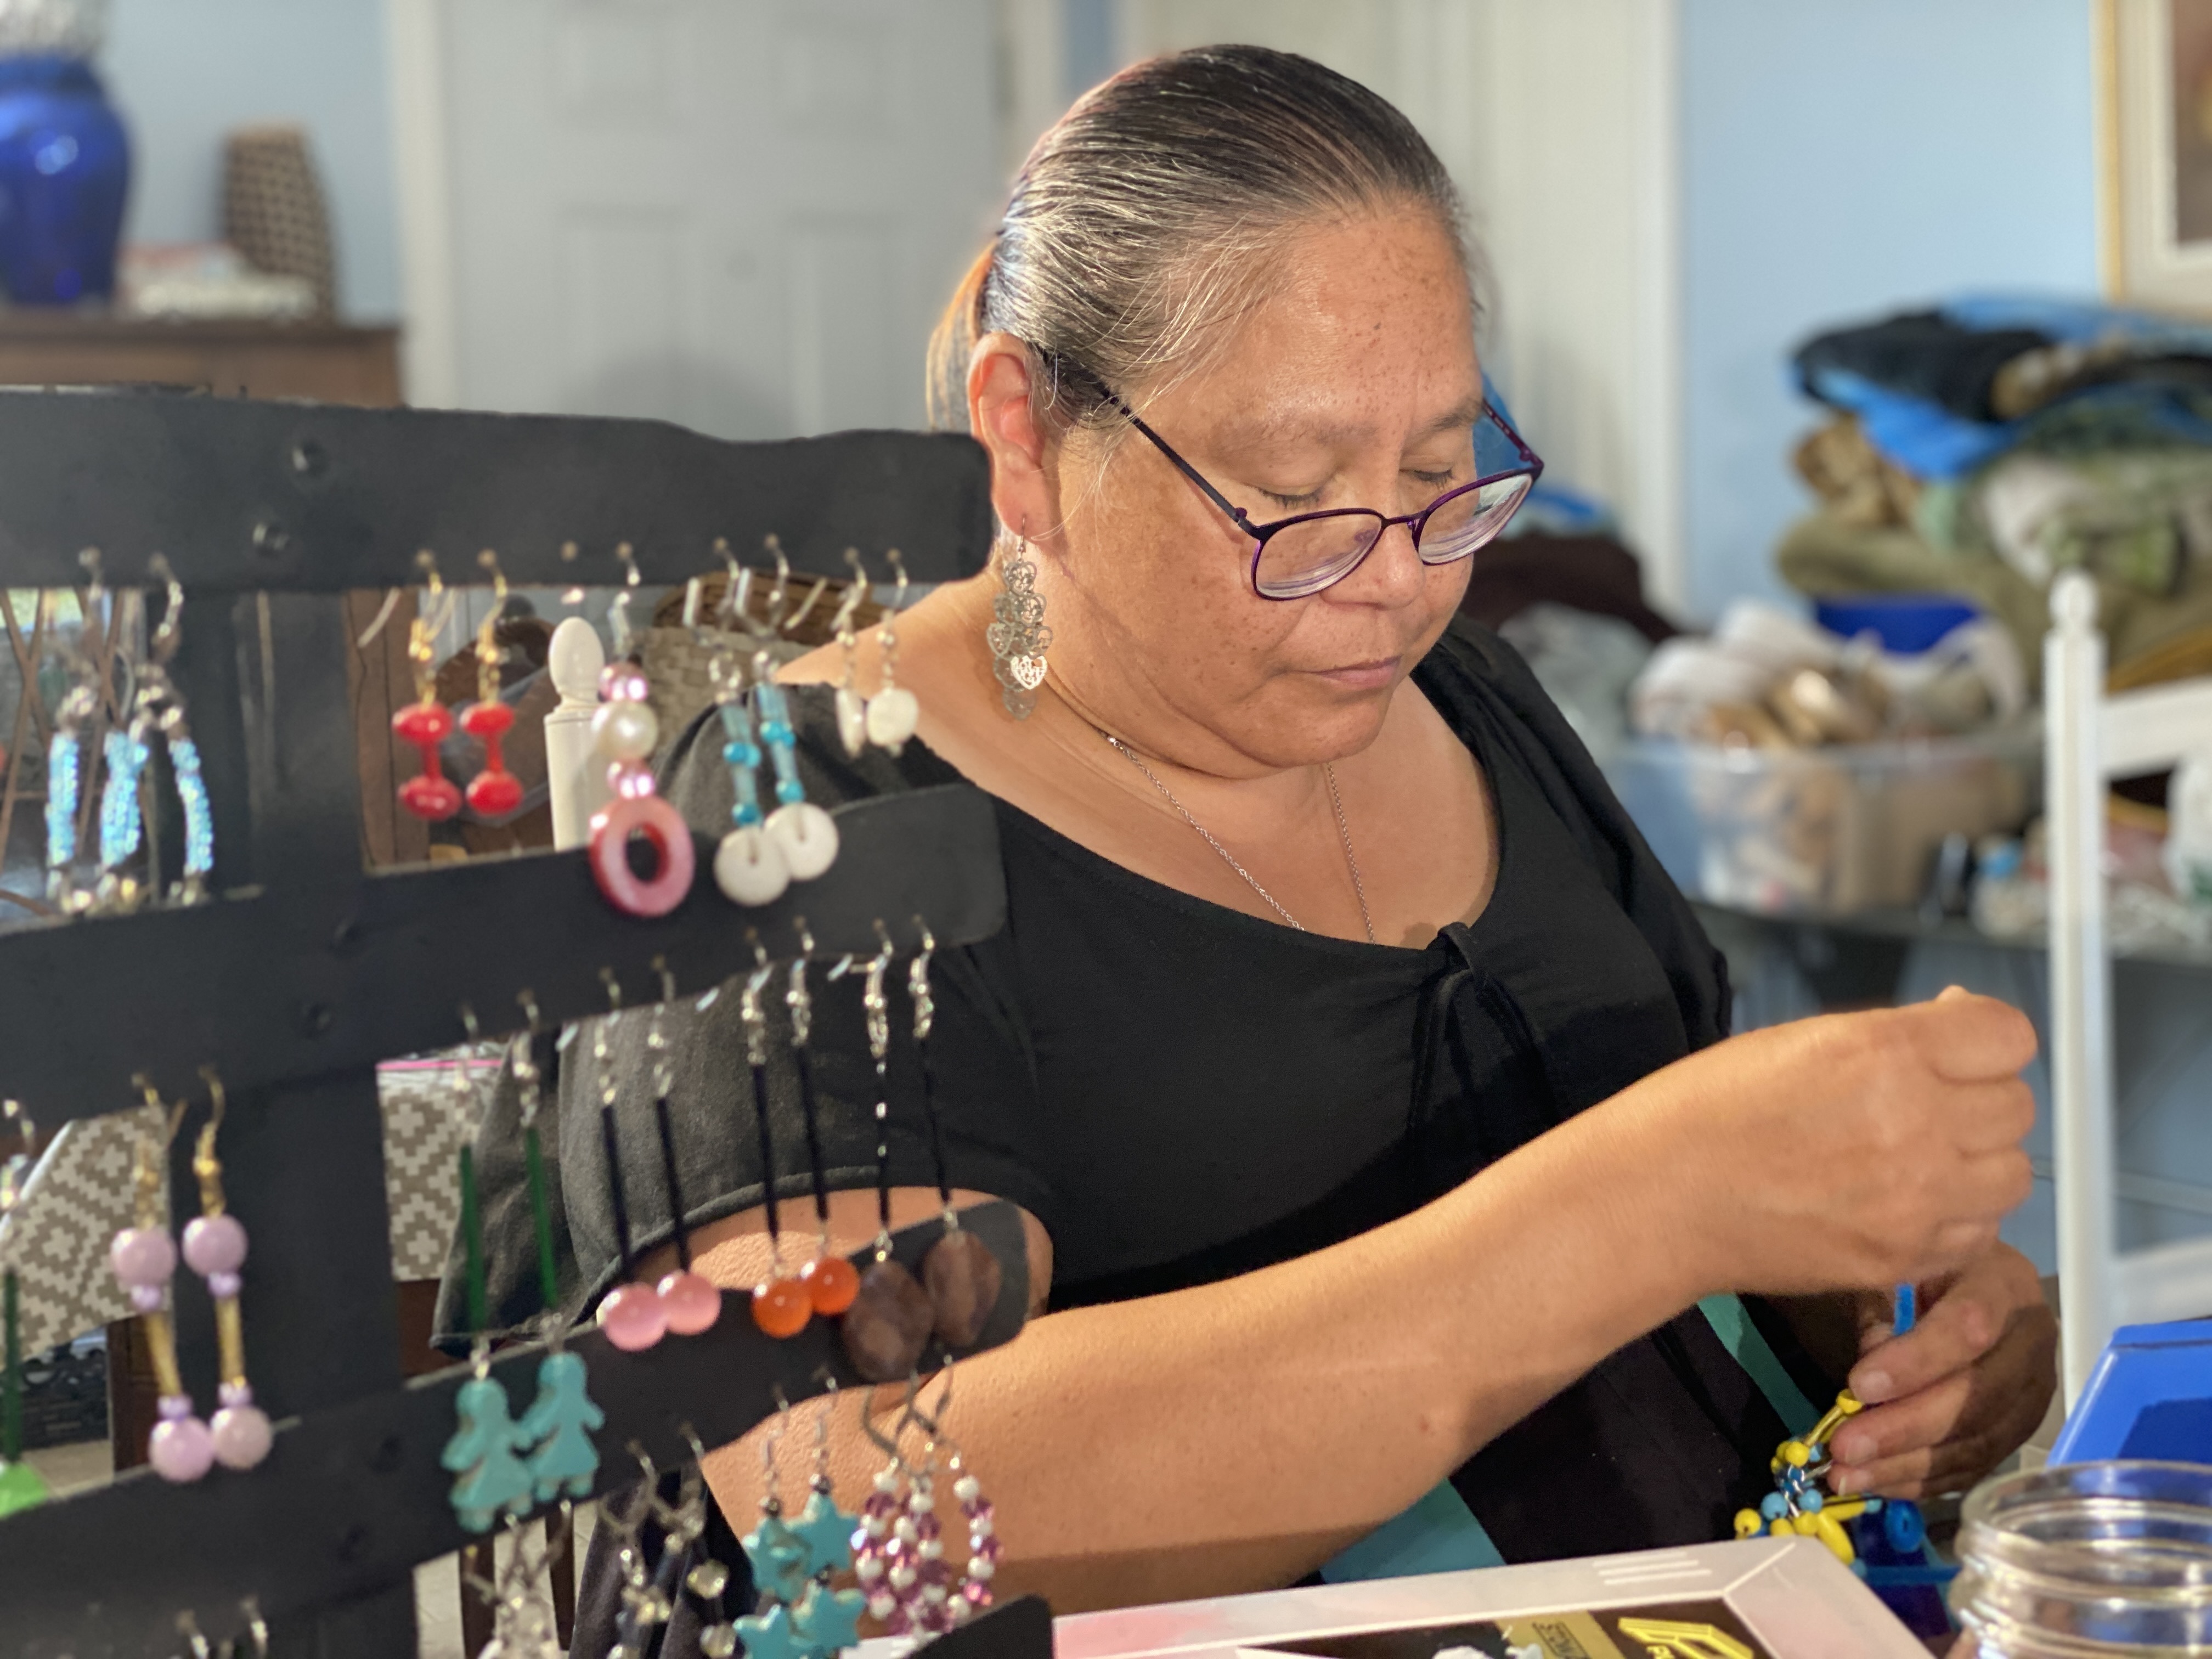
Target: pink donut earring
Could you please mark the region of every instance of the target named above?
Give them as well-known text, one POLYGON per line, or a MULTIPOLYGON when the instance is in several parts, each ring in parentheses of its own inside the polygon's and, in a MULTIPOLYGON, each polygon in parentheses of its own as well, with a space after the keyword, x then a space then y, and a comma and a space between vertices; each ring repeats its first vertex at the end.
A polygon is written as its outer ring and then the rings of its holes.
POLYGON ((142 1138, 135 1158, 136 1224, 118 1233, 111 1246, 110 1266, 142 1319, 159 1391, 159 1421, 149 1433, 148 1459, 161 1479, 187 1484, 203 1478, 215 1462, 216 1449, 210 1426, 197 1415, 181 1378, 167 1304, 167 1288, 176 1269, 178 1252, 162 1210, 167 1151, 180 1124, 185 1104, 167 1108, 148 1080, 137 1079, 147 1105, 164 1115, 165 1131, 142 1138))
POLYGON ((595 746, 609 763, 608 781, 614 799, 592 818, 588 859, 598 884, 611 903, 633 916, 657 917, 672 912, 689 893, 696 869, 690 830, 676 809, 657 795, 650 761, 659 738, 658 720, 648 702, 649 684, 641 668, 626 658, 630 632, 627 606, 641 577, 628 543, 616 550, 628 568, 625 586, 613 602, 617 659, 609 664, 599 684, 602 706, 592 721, 595 746), (634 837, 643 840, 652 852, 654 873, 642 878, 630 867, 629 848, 634 837))
POLYGON ((216 1142, 225 1115, 226 1100, 222 1084, 210 1066, 201 1068, 214 1104, 210 1120, 200 1133, 192 1166, 201 1190, 203 1213, 187 1224, 181 1238, 185 1262, 205 1280, 216 1314, 220 1362, 220 1406, 209 1424, 214 1459, 229 1469, 244 1470, 256 1467, 269 1455, 273 1435, 267 1414, 256 1405, 246 1377, 240 1302, 240 1272, 247 1256, 248 1239, 243 1224, 228 1212, 216 1142))

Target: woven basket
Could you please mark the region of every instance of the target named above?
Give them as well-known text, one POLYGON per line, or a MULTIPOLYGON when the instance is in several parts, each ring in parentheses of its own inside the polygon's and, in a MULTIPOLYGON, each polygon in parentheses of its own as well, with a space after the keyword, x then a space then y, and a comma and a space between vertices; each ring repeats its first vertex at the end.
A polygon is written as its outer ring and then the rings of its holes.
POLYGON ((252 267, 263 272, 302 277, 314 289, 318 313, 326 318, 337 313, 336 271, 331 224, 321 186, 303 129, 288 125, 239 128, 227 137, 224 173, 224 233, 252 267))

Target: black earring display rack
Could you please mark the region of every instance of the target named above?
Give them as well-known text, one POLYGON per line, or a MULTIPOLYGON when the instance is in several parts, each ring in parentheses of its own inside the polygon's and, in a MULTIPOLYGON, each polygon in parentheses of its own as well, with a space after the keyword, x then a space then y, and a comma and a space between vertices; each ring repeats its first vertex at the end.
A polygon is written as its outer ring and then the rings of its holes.
MULTIPOLYGON (((141 1074, 169 1098, 205 1097, 198 1067, 214 1065, 230 1098, 222 1146, 232 1200, 254 1237, 242 1289, 249 1376, 278 1433, 262 1467, 173 1486, 143 1470, 0 1522, 0 1659, 159 1659, 238 1637, 258 1607, 279 1658, 388 1659, 416 1650, 412 1567, 464 1544, 439 1464, 460 1370, 401 1385, 374 1064, 463 1040, 465 1007, 489 1036, 521 1029, 526 997, 551 1021, 604 1012, 609 972, 634 1007, 661 995, 663 966, 684 994, 798 951, 801 921, 821 958, 917 945, 923 918, 941 946, 979 941, 1003 926, 1005 897, 991 805, 963 785, 844 806, 836 866, 769 907, 740 911, 712 887, 710 839, 699 837, 701 879, 670 915, 641 921, 605 903, 579 851, 363 874, 343 593, 416 583, 419 547, 464 580, 489 547, 511 584, 619 583, 618 542, 648 582, 674 583, 715 566, 717 538, 749 559, 773 532, 801 572, 839 573, 845 547, 900 549, 915 580, 947 580, 982 568, 991 532, 985 459, 967 439, 868 432, 766 445, 724 443, 657 422, 370 410, 145 392, 0 392, 0 586, 79 586, 91 546, 110 585, 143 581, 148 555, 166 552, 187 596, 173 676, 185 696, 216 818, 215 899, 198 907, 29 923, 0 936, 0 1088, 46 1126, 136 1106, 141 1074)), ((633 1355, 578 1337, 602 1409, 600 1488, 633 1478, 632 1440, 665 1468, 687 1456, 686 1424, 710 1445, 737 1437, 774 1408, 854 1378, 819 1325, 784 1343, 760 1335, 735 1296, 712 1331, 633 1355)), ((1022 1228, 1008 1206, 969 1213, 1008 1271, 980 1350, 1011 1339, 1028 1305, 1022 1228)), ((943 1639, 946 1650, 1029 1658, 1050 1651, 1042 1605, 1023 1601, 943 1639)), ((211 1310, 196 1278, 179 1272, 173 1285, 185 1381, 203 1402, 216 1394, 211 1310)), ((171 1152, 178 1213, 197 1207, 186 1133, 171 1152)), ((526 1400, 539 1349, 498 1357, 511 1396, 526 1400)), ((933 1224, 897 1236, 898 1255, 912 1261, 936 1236, 933 1224)))

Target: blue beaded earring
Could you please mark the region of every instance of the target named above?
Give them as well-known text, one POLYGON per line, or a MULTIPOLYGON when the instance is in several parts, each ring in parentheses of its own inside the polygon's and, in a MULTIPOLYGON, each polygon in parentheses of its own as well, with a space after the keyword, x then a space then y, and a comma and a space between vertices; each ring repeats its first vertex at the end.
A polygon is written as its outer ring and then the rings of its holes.
POLYGON ((797 769, 795 733, 786 693, 775 681, 773 660, 764 650, 755 656, 753 695, 759 735, 773 766, 777 806, 766 818, 763 830, 781 854, 792 880, 811 880, 825 872, 836 860, 839 838, 836 822, 826 811, 808 800, 797 769))
POLYGON ((157 735, 167 744, 185 821, 183 872, 167 896, 175 902, 190 904, 203 899, 212 866, 213 830, 210 805, 196 745, 185 720, 184 702, 167 672, 179 646, 184 592, 165 556, 156 553, 149 561, 150 573, 165 585, 167 601, 163 619, 149 642, 146 661, 139 667, 130 726, 108 734, 104 744, 107 777, 100 808, 100 874, 95 900, 101 908, 133 909, 146 896, 125 866, 137 853, 144 836, 138 788, 157 735))

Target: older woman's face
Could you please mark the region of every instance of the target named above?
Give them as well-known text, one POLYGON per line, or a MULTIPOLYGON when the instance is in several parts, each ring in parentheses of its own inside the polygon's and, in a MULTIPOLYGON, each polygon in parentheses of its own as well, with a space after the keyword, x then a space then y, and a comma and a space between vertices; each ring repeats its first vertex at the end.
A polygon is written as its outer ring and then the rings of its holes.
MULTIPOLYGON (((1250 584, 1250 541, 1154 447, 1131 429, 1091 483, 1079 446, 1061 483, 1066 527, 1061 569, 1095 650, 1110 653, 1112 670, 1140 681, 1141 694, 1266 766, 1291 766, 1355 752, 1373 738, 1395 688, 1443 629, 1468 582, 1468 563, 1421 564, 1405 526, 1393 527, 1355 572, 1321 594, 1284 602, 1260 599, 1250 584)), ((1339 506, 1407 514, 1473 477, 1473 423, 1482 402, 1466 279, 1451 241, 1427 213, 1407 211, 1317 227, 1283 254, 1282 283, 1206 372, 1132 401, 1146 422, 1256 524, 1339 506)))

